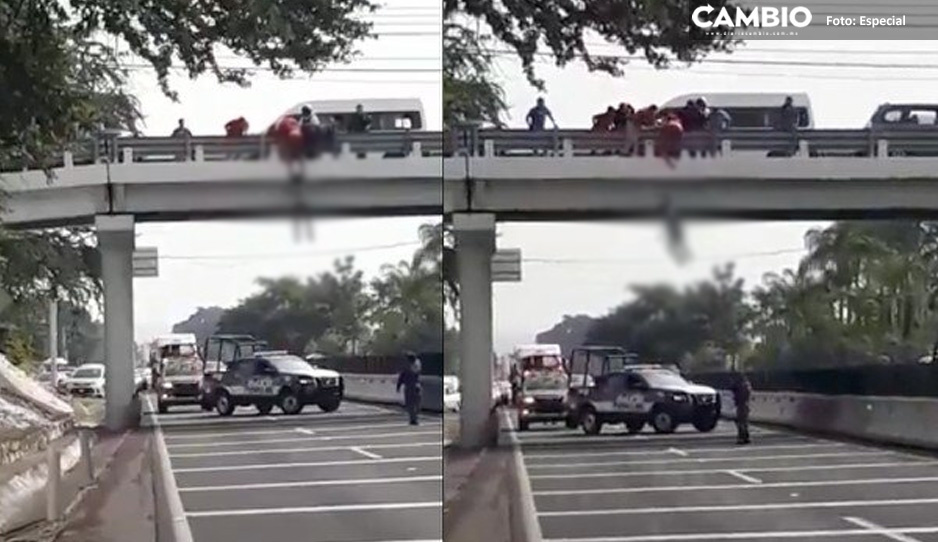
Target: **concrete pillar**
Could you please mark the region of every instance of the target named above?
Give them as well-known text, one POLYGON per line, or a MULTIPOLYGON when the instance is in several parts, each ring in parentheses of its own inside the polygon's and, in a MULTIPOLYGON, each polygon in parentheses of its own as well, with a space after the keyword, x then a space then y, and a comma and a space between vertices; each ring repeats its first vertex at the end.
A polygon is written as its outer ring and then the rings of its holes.
POLYGON ((491 261, 495 248, 495 217, 490 214, 456 214, 453 218, 456 247, 457 272, 460 297, 460 369, 461 397, 459 446, 466 448, 477 448, 487 445, 491 440, 490 413, 493 405, 492 388, 492 364, 493 346, 491 261))
POLYGON ((135 417, 137 413, 134 403, 134 335, 133 312, 133 269, 132 260, 135 238, 133 216, 128 215, 102 216, 95 217, 99 252, 101 256, 102 274, 104 290, 104 345, 106 372, 105 394, 106 398, 106 410, 105 423, 109 430, 118 431, 136 423, 135 417))

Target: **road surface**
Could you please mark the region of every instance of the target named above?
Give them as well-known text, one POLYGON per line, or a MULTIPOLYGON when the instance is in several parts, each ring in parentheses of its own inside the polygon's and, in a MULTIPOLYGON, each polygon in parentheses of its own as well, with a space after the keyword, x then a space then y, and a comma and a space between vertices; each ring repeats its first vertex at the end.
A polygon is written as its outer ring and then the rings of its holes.
POLYGON ((589 437, 578 430, 536 425, 519 437, 544 540, 647 542, 722 540, 782 541, 787 540, 938 542, 938 457, 817 438, 772 429, 754 428, 753 446, 736 447, 734 427, 723 423, 712 434, 701 434, 688 427, 673 435, 657 435, 649 430, 631 437, 616 426, 607 427, 601 435, 589 437))
POLYGON ((221 418, 215 412, 203 413, 196 407, 177 407, 159 418, 182 504, 195 542, 250 542, 284 540, 323 542, 429 541, 442 539, 442 428, 439 417, 425 416, 418 427, 407 426, 405 415, 399 410, 345 402, 337 412, 326 414, 311 406, 298 416, 285 416, 276 411, 272 416, 259 416, 252 407, 239 408, 233 417, 221 418))

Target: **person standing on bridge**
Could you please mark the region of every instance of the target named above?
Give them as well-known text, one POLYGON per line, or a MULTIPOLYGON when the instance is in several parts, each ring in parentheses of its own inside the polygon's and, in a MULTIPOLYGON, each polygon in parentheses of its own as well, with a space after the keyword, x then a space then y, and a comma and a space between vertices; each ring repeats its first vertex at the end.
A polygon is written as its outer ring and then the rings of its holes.
POLYGON ((414 353, 407 353, 406 357, 408 361, 408 367, 400 373, 397 384, 397 392, 400 393, 402 386, 404 390, 405 407, 408 413, 410 425, 419 425, 419 415, 421 408, 421 402, 422 390, 420 381, 421 369, 421 364, 419 359, 414 353))
POLYGON ((556 130, 558 127, 554 119, 551 112, 545 104, 544 98, 538 98, 535 106, 527 113, 526 120, 530 131, 544 131, 546 124, 546 120, 549 119, 556 130))
POLYGON ((748 378, 742 373, 735 373, 732 390, 736 413, 737 440, 737 444, 742 445, 747 445, 751 443, 749 430, 750 402, 752 389, 748 378))

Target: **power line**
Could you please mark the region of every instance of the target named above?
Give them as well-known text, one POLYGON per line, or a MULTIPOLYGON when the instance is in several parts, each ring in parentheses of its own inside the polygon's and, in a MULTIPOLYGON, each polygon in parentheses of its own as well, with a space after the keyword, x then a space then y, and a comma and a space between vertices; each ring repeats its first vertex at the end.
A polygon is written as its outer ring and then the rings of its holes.
MULTIPOLYGON (((433 73, 437 74, 441 73, 441 68, 322 68, 315 73, 433 73)), ((270 66, 226 66, 222 65, 218 67, 223 70, 267 71, 274 71, 270 66)), ((131 70, 151 70, 155 69, 151 64, 122 64, 120 67, 131 70)), ((185 70, 187 66, 179 65, 172 65, 168 68, 176 70, 185 70)))
POLYGON ((258 260, 271 259, 285 259, 304 258, 376 251, 407 247, 418 246, 422 243, 418 241, 408 241, 379 245, 374 245, 300 253, 265 253, 246 254, 185 255, 159 255, 160 260, 237 260, 254 259, 258 260))

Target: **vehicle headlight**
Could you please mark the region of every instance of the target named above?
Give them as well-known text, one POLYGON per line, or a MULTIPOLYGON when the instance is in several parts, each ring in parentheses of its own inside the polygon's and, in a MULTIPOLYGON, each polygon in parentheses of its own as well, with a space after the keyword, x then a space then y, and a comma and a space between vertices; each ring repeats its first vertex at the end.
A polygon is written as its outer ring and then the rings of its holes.
POLYGON ((534 397, 533 397, 527 396, 529 397, 525 397, 523 401, 526 404, 533 404, 535 401, 534 397))
POLYGON ((679 392, 677 393, 673 393, 672 395, 672 399, 676 402, 685 402, 689 400, 688 396, 684 393, 679 392))
POLYGON ((164 382, 161 386, 165 389, 171 389, 173 388, 173 384, 170 382, 164 382))
POLYGON ((299 378, 298 381, 299 384, 304 385, 312 384, 313 383, 313 379, 307 378, 299 378))

